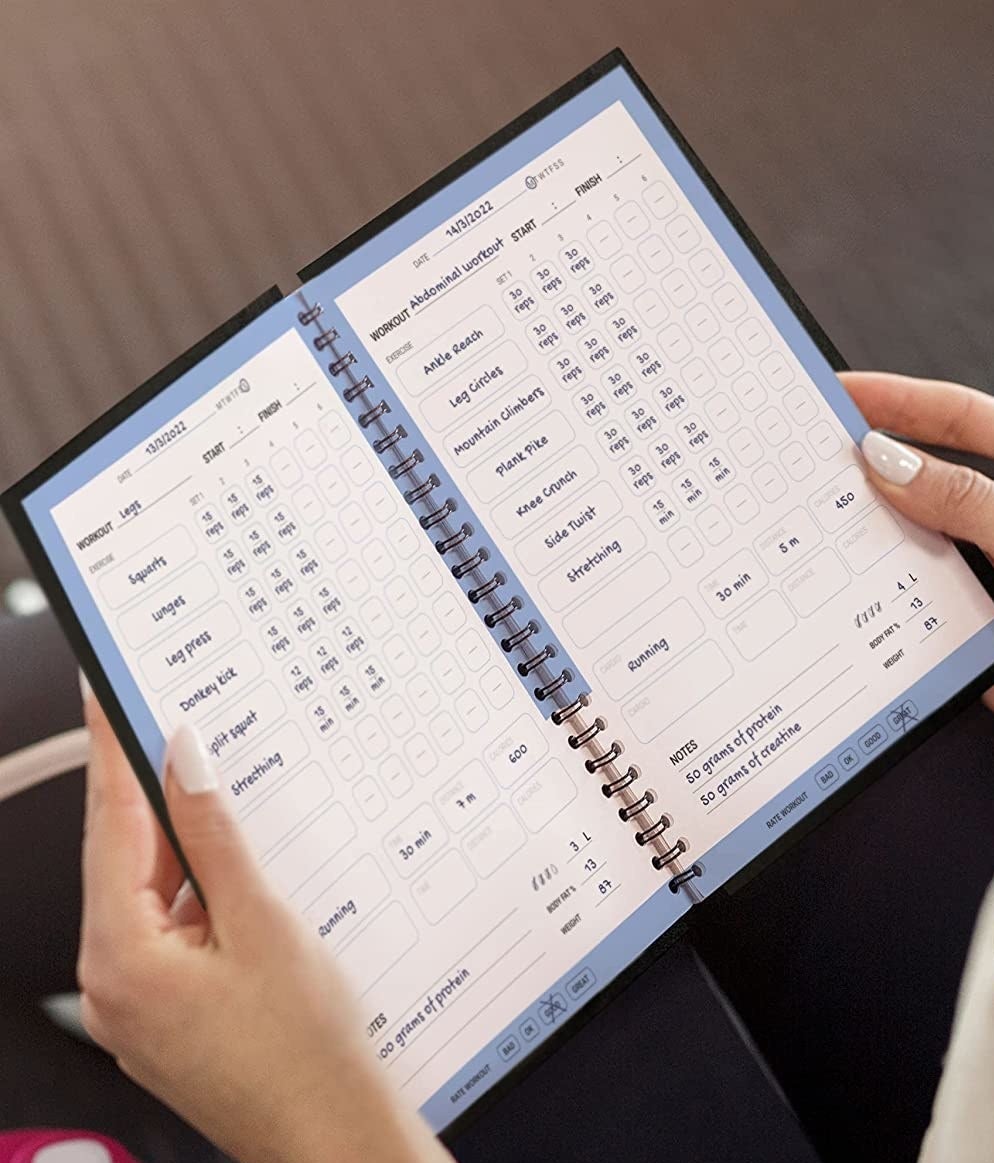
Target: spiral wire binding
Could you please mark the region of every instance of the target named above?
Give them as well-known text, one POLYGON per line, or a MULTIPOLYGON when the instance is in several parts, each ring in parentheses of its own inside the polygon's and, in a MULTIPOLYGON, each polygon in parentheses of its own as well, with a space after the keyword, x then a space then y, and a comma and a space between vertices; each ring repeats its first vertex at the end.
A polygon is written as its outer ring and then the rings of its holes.
POLYGON ((430 533, 440 557, 451 559, 450 571, 458 581, 469 576, 474 583, 467 593, 471 603, 486 609, 483 619, 488 628, 502 628, 501 649, 515 661, 519 674, 534 679, 533 693, 539 701, 551 700, 555 707, 550 716, 554 725, 570 727, 569 747, 589 753, 584 765, 588 773, 600 775, 605 798, 618 798, 620 820, 636 825, 635 842, 652 849, 653 868, 673 872, 668 885, 675 894, 684 885, 694 898, 700 899, 691 882, 702 873, 698 864, 682 867, 688 844, 682 838, 670 843, 663 834, 672 827, 672 819, 664 813, 653 819, 650 810, 657 800, 654 792, 633 787, 642 777, 638 765, 618 766, 625 748, 617 739, 605 746, 600 739, 608 730, 604 717, 588 718, 589 697, 584 693, 575 696, 567 689, 575 679, 570 669, 552 666, 557 652, 554 644, 532 645, 532 640, 542 629, 533 618, 521 626, 516 616, 524 605, 519 597, 500 594, 508 579, 500 570, 489 574, 484 567, 490 556, 486 547, 471 548, 474 529, 467 521, 455 527, 451 521, 459 506, 452 497, 437 501, 434 494, 442 485, 437 475, 418 472, 425 459, 419 448, 408 452, 401 445, 409 437, 402 424, 391 424, 389 403, 368 401, 367 394, 376 389, 368 376, 358 376, 353 367, 357 359, 351 351, 340 352, 338 330, 319 322, 324 310, 319 302, 309 304, 302 292, 296 295, 302 308, 296 316, 302 326, 318 325, 313 347, 330 357, 327 368, 334 379, 344 376, 347 382, 342 394, 349 405, 359 402, 358 424, 365 430, 372 428, 377 434, 371 445, 384 462, 392 479, 405 482, 401 494, 425 531, 430 533))

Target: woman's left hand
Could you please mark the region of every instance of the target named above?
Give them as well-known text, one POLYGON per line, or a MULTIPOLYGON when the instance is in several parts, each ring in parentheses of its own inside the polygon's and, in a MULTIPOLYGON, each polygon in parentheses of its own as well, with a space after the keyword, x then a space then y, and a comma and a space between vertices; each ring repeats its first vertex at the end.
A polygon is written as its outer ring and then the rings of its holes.
POLYGON ((241 1163, 360 1163, 440 1163, 448 1157, 420 1119, 393 1095, 367 1044, 351 991, 315 935, 267 885, 230 812, 203 744, 189 727, 182 727, 170 745, 165 789, 171 819, 207 901, 206 913, 183 887, 183 873, 102 711, 92 696, 84 699, 91 742, 84 849, 84 910, 78 972, 83 995, 83 1021, 94 1039, 115 1055, 124 1071, 168 1104, 241 1163))

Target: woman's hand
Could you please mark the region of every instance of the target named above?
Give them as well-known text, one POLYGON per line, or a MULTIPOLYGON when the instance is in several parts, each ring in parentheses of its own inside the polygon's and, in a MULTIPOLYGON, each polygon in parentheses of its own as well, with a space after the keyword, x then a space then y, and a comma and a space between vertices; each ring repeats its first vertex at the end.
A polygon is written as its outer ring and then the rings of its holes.
POLYGON ((994 457, 994 399, 982 392, 957 384, 879 373, 848 372, 839 377, 872 428, 861 446, 876 487, 894 507, 916 522, 978 545, 990 555, 994 553, 994 482, 969 467, 951 464, 913 449, 876 430, 885 429, 925 443, 994 457))
MULTIPOLYGON (((994 399, 981 391, 956 384, 883 373, 848 372, 839 377, 873 430, 862 441, 862 451, 874 486, 894 508, 917 523, 959 539, 972 542, 994 560, 994 481, 971 468, 943 461, 897 441, 878 429, 901 434, 925 443, 994 458, 994 399)), ((984 696, 985 703, 994 711, 994 689, 984 696)))
POLYGON ((214 769, 195 732, 182 727, 170 746, 166 792, 171 819, 208 904, 206 914, 183 883, 183 873, 97 702, 90 695, 83 700, 92 740, 84 850, 84 915, 78 968, 85 1026, 94 1038, 116 1056, 124 1072, 157 1095, 241 1163, 303 1163, 335 1161, 439 1161, 448 1158, 420 1119, 394 1099, 364 1042, 349 991, 319 942, 269 889, 216 788, 214 769))

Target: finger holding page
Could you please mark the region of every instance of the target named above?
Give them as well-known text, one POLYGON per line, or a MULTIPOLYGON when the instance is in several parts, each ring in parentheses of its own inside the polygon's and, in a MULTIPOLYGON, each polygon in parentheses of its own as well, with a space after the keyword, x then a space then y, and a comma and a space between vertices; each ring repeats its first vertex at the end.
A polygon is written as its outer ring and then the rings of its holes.
MULTIPOLYGON (((879 373, 845 373, 840 377, 873 429, 862 439, 862 452, 876 487, 898 511, 917 523, 979 546, 990 558, 994 552, 994 482, 971 467, 949 463, 904 444, 880 429, 906 434, 923 441, 994 456, 994 400, 976 390, 959 385, 879 373)), ((984 694, 985 705, 994 710, 994 689, 984 694)))
POLYGON ((922 379, 889 373, 846 372, 840 374, 840 379, 871 426, 903 435, 916 441, 994 457, 994 399, 979 390, 952 382, 922 379))
POLYGON ((875 486, 895 508, 912 520, 957 539, 973 542, 989 554, 994 550, 994 482, 968 466, 949 463, 906 445, 888 433, 895 432, 921 441, 994 456, 994 401, 974 389, 931 381, 917 381, 898 376, 852 373, 841 378, 873 429, 864 437, 861 448, 875 486))
POLYGON ((259 935, 258 917, 260 900, 269 900, 269 893, 260 869, 220 792, 215 767, 199 734, 191 725, 183 724, 170 741, 167 759, 166 797, 170 815, 180 843, 206 900, 212 931, 222 941, 238 932, 259 935))
POLYGON ((91 739, 91 754, 87 774, 87 801, 83 856, 84 904, 83 937, 100 938, 165 923, 168 907, 182 881, 183 873, 126 758, 100 706, 89 690, 84 690, 84 712, 91 739))
POLYGON ((191 727, 181 727, 169 746, 167 787, 171 818, 212 909, 207 918, 194 907, 188 888, 176 893, 182 874, 174 855, 167 864, 157 860, 158 826, 102 712, 90 696, 86 715, 94 739, 86 842, 85 919, 79 968, 85 1028, 116 1058, 122 1069, 236 1157, 252 1163, 277 1159, 421 1160, 446 1158, 419 1119, 394 1099, 368 1050, 348 992, 325 951, 296 915, 271 895, 224 802, 203 743, 191 727), (252 1021, 252 1037, 245 1038, 246 1017, 252 1021))

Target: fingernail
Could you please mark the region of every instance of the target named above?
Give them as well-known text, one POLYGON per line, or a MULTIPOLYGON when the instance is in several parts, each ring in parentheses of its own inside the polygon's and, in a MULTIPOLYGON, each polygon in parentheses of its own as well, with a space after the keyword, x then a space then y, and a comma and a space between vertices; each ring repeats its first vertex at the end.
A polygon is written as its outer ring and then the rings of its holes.
POLYGON ((82 701, 85 705, 89 701, 92 696, 92 690, 84 672, 79 668, 78 674, 79 687, 82 701))
POLYGON ((911 448, 877 430, 870 430, 862 440, 861 449, 866 460, 875 471, 886 480, 897 485, 907 485, 916 477, 923 465, 923 458, 911 448))
POLYGON ((183 881, 170 907, 170 913, 174 915, 180 914, 187 906, 190 900, 195 897, 195 892, 191 883, 188 879, 183 881))
POLYGON ((189 724, 182 724, 177 730, 170 741, 167 758, 169 768, 183 790, 189 794, 199 794, 215 790, 218 785, 214 764, 198 731, 189 724))

